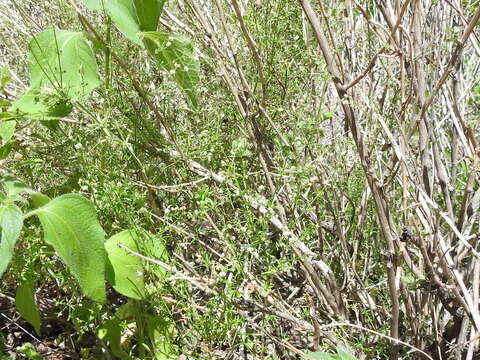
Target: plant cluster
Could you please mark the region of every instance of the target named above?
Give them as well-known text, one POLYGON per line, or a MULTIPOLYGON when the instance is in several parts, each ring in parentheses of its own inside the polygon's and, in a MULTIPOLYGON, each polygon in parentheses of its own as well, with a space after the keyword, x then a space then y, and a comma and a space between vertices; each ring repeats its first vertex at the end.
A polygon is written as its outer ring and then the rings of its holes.
POLYGON ((0 206, 0 274, 0 355, 33 358, 64 350, 82 358, 197 359, 292 359, 301 357, 319 359, 387 358, 394 359, 474 359, 480 347, 479 176, 479 8, 478 1, 359 0, 314 2, 309 0, 98 0, 35 2, 28 0, 0 2, 2 50, 5 54, 0 75, 0 160, 2 167, 0 206), (17 342, 9 335, 16 332, 26 335, 17 342), (78 344, 72 351, 59 344, 78 344))

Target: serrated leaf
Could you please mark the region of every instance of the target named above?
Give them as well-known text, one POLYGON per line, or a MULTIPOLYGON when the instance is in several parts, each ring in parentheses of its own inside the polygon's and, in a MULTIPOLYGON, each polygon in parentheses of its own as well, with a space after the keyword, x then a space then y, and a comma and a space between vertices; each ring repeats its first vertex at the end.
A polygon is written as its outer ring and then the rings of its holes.
POLYGON ((106 255, 104 245, 104 232, 97 219, 93 204, 88 200, 77 194, 66 194, 52 200, 45 205, 33 211, 39 218, 44 231, 45 241, 52 245, 63 261, 78 280, 83 292, 92 299, 103 303, 106 298, 104 283, 105 275, 105 265, 106 255))
POLYGON ((34 294, 34 286, 33 281, 29 280, 23 283, 17 288, 15 300, 15 305, 17 310, 21 315, 28 323, 32 325, 38 335, 40 335, 40 315, 35 301, 34 294))
POLYGON ((143 278, 143 266, 142 259, 128 252, 119 246, 119 243, 138 253, 138 244, 141 236, 136 230, 125 230, 113 236, 105 242, 105 247, 110 265, 107 265, 107 279, 117 292, 134 299, 142 299, 145 295, 145 288, 143 278))
POLYGON ((8 120, 6 121, 1 121, 0 124, 0 137, 5 143, 9 141, 13 136, 15 129, 16 125, 16 121, 12 120, 8 120))
POLYGON ((21 210, 15 205, 7 205, 5 206, 0 206, 0 277, 2 276, 12 258, 15 244, 20 234, 23 224, 23 219, 21 210))
POLYGON ((192 43, 189 38, 183 35, 175 35, 157 32, 143 32, 141 35, 149 53, 161 68, 173 73, 174 78, 181 89, 182 89, 195 109, 197 106, 197 90, 200 79, 199 76, 199 62, 196 56, 192 43))
POLYGON ((97 71, 97 66, 93 51, 81 32, 74 32, 63 30, 46 30, 34 36, 29 45, 30 79, 30 89, 14 103, 12 109, 27 114, 31 117, 40 119, 58 117, 58 114, 64 116, 68 107, 69 101, 83 98, 96 88, 100 83, 97 71), (59 107, 63 111, 58 111, 59 107))

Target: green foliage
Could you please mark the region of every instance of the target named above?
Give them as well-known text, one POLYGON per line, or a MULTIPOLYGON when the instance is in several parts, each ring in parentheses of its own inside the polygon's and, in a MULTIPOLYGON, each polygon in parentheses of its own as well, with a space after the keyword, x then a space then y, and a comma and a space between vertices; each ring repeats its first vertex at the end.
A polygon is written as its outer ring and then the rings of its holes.
POLYGON ((156 360, 171 360, 178 359, 178 347, 171 343, 175 336, 175 325, 170 319, 158 317, 150 316, 147 319, 147 331, 152 345, 156 360))
POLYGON ((14 142, 10 141, 13 136, 15 129, 16 125, 16 121, 12 120, 5 120, 0 123, 0 139, 2 139, 2 144, 0 147, 0 160, 5 159, 9 154, 13 148, 14 142))
POLYGON ((0 71, 0 90, 3 90, 5 87, 12 79, 11 73, 9 68, 8 64, 5 64, 0 71))
MULTIPOLYGON (((154 31, 157 29, 159 18, 164 6, 165 0, 108 0, 105 5, 106 10, 115 25, 126 37, 139 46, 144 47, 143 43, 138 34, 143 31, 154 31)), ((92 5, 89 8, 99 8, 98 4, 92 5)), ((91 1, 86 2, 91 3, 91 1)))
POLYGON ((191 40, 183 35, 175 35, 166 33, 154 32, 144 32, 141 34, 151 56, 156 60, 160 68, 164 69, 172 73, 179 86, 183 90, 194 107, 197 107, 197 89, 199 82, 199 63, 194 50, 191 40))
POLYGON ((43 360, 42 356, 36 351, 34 346, 30 343, 26 343, 17 349, 18 353, 25 355, 26 358, 30 360, 43 360))
POLYGON ((0 278, 6 269, 12 257, 15 244, 20 234, 23 223, 22 212, 17 206, 12 204, 13 205, 0 205, 0 278))
POLYGON ((166 0, 134 0, 135 9, 141 31, 156 31, 158 26, 159 18, 162 12, 166 0))
POLYGON ((44 31, 34 36, 29 45, 30 79, 30 88, 13 104, 13 110, 27 114, 31 118, 49 120, 60 118, 69 114, 72 110, 71 101, 82 99, 97 87, 100 83, 97 71, 97 66, 92 49, 80 32, 53 29, 44 31))
POLYGON ((131 359, 131 356, 122 349, 121 342, 122 329, 121 322, 118 318, 112 318, 103 323, 97 331, 97 336, 108 344, 113 355, 121 359, 131 359))
POLYGON ((137 34, 142 31, 141 30, 136 13, 135 5, 133 0, 109 0, 105 6, 106 10, 111 18, 116 27, 130 40, 136 44, 143 47, 143 43, 137 34))
POLYGON ((110 264, 107 267, 107 280, 111 283, 115 290, 124 295, 134 299, 142 299, 145 295, 145 288, 143 278, 143 268, 142 259, 128 252, 119 246, 121 244, 138 253, 139 250, 137 245, 140 240, 140 234, 133 230, 126 230, 113 236, 105 242, 105 246, 110 264))
POLYGON ((13 120, 8 120, 0 122, 0 137, 3 141, 5 143, 9 141, 13 136, 15 130, 16 124, 17 123, 13 120))
POLYGON ((26 321, 32 325, 38 335, 40 335, 40 315, 35 301, 34 292, 34 284, 32 280, 27 280, 18 286, 15 299, 15 303, 17 311, 19 312, 26 321))
POLYGON ((54 199, 34 211, 39 218, 43 228, 46 242, 53 246, 62 259, 77 278, 84 293, 95 301, 104 302, 106 298, 104 282, 105 266, 104 232, 97 219, 93 204, 85 198, 75 194, 67 194, 54 199))
POLYGON ((104 2, 105 1, 99 0, 82 0, 85 5, 91 10, 100 10, 103 8, 104 2))

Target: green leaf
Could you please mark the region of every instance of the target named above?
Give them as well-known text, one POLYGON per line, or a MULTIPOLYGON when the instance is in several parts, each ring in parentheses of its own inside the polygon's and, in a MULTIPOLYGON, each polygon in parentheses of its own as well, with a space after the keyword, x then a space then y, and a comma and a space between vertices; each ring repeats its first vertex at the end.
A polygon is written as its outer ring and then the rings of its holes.
POLYGON ((139 46, 144 47, 144 45, 138 34, 143 31, 154 31, 157 29, 159 18, 166 0, 109 0, 106 4, 105 8, 118 30, 123 33, 126 37, 139 46))
POLYGON ((88 200, 77 194, 66 194, 52 200, 45 205, 33 211, 39 218, 43 228, 46 242, 53 246, 56 251, 77 279, 84 293, 93 300, 104 302, 106 298, 104 283, 106 255, 104 245, 104 232, 97 219, 93 204, 88 200))
MULTIPOLYGON (((16 349, 17 352, 26 356, 27 359, 32 360, 43 360, 42 356, 38 354, 38 353, 35 348, 32 344, 27 342, 28 343, 25 343, 21 346, 16 349)), ((14 360, 16 358, 14 357, 9 357, 8 359, 14 360)))
POLYGON ((19 195, 24 194, 28 194, 32 195, 41 194, 27 186, 25 183, 13 176, 8 174, 0 177, 0 184, 6 194, 8 200, 11 204, 16 201, 25 202, 25 200, 19 195))
POLYGON ((124 304, 119 307, 115 314, 115 317, 120 320, 132 319, 133 318, 137 317, 141 313, 139 305, 140 306, 138 301, 133 300, 129 300, 124 304))
POLYGON ((125 230, 113 236, 105 242, 105 246, 111 266, 107 266, 107 280, 111 283, 115 290, 124 295, 134 299, 142 299, 145 295, 145 288, 143 278, 143 266, 142 259, 128 252, 119 246, 119 243, 138 253, 138 244, 141 239, 141 235, 136 230, 125 230))
POLYGON ((150 54, 156 61, 160 68, 167 70, 172 73, 177 83, 187 96, 194 108, 197 108, 197 88, 200 80, 199 75, 199 62, 197 58, 191 41, 185 35, 175 35, 157 32, 142 32, 144 42, 150 54))
POLYGON ((309 353, 303 356, 308 359, 323 360, 338 360, 340 359, 338 355, 334 354, 330 354, 322 352, 316 352, 312 353, 309 353))
POLYGON ((82 1, 86 6, 88 8, 91 10, 102 10, 103 6, 103 1, 101 0, 82 0, 82 1))
POLYGON ((141 40, 137 34, 141 31, 140 24, 136 12, 135 5, 133 0, 109 0, 105 6, 107 12, 111 18, 113 22, 120 32, 121 32, 129 39, 138 45, 144 47, 141 40))
POLYGON ((98 337, 104 341, 107 342, 113 355, 121 359, 131 359, 131 357, 122 349, 121 344, 121 334, 122 328, 119 320, 115 318, 108 320, 98 328, 97 333, 98 337))
POLYGON ((38 311, 34 296, 34 286, 33 281, 29 280, 21 284, 17 289, 15 300, 16 309, 26 321, 34 327, 36 333, 40 336, 40 315, 38 311))
POLYGON ((12 78, 10 70, 8 64, 5 64, 0 71, 0 89, 3 90, 8 83, 11 82, 12 78))
POLYGON ((41 193, 35 193, 31 195, 31 203, 33 206, 33 208, 38 208, 45 205, 51 200, 48 196, 41 193))
POLYGON ((5 206, 0 206, 0 278, 6 269, 12 257, 15 244, 20 234, 23 224, 23 219, 21 210, 15 205, 7 205, 5 206))
POLYGON ((93 51, 81 32, 74 32, 63 30, 46 30, 34 36, 29 45, 30 79, 30 89, 14 103, 13 109, 25 113, 34 118, 48 118, 65 116, 69 107, 69 101, 81 99, 91 93, 100 83, 97 71, 97 66, 93 51))
POLYGON ((141 31, 156 31, 158 26, 159 18, 162 12, 166 0, 134 0, 134 4, 136 12, 137 17, 139 22, 139 27, 141 31))
POLYGON ((356 360, 358 359, 343 349, 339 346, 337 346, 337 353, 341 360, 356 360))
POLYGON ((147 331, 152 344, 156 360, 173 360, 178 359, 178 347, 172 343, 174 339, 176 331, 175 328, 175 324, 169 319, 159 317, 149 316, 147 320, 147 331))
POLYGON ((0 147, 0 160, 2 160, 6 158, 9 155, 13 148, 14 144, 14 142, 9 142, 0 147))
POLYGON ((10 121, 4 121, 0 122, 0 137, 5 143, 9 141, 13 136, 15 129, 16 125, 16 121, 12 120, 8 120, 10 121))

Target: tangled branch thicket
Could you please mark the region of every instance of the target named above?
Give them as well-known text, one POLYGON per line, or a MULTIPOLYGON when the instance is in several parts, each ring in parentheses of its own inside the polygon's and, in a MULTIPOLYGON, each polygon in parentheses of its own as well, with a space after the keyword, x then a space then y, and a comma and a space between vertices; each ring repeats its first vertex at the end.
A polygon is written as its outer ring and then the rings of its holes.
MULTIPOLYGON (((130 59, 128 45, 109 47, 112 60, 125 58, 123 66, 117 63, 111 89, 98 93, 136 133, 130 140, 136 155, 135 185, 151 199, 144 220, 167 238, 177 263, 172 278, 173 309, 184 350, 195 343, 186 334, 196 334, 227 358, 238 358, 241 351, 252 353, 253 358, 294 358, 308 349, 324 349, 341 343, 359 356, 401 358, 474 359, 480 344, 480 248, 479 244, 480 164, 479 128, 480 88, 479 1, 390 0, 366 1, 183 0, 170 4, 162 15, 161 26, 188 34, 194 40, 202 66, 201 106, 196 113, 184 108, 178 94, 161 75, 148 74, 149 61, 142 57, 130 59), (215 317, 218 328, 205 330, 205 317, 215 317), (246 338, 252 339, 251 348, 242 350, 237 346, 246 338), (124 107, 112 105, 115 98, 124 99, 124 107)), ((99 42, 105 41, 103 25, 78 4, 79 25, 99 42)), ((14 36, 3 28, 6 40, 14 36)))

